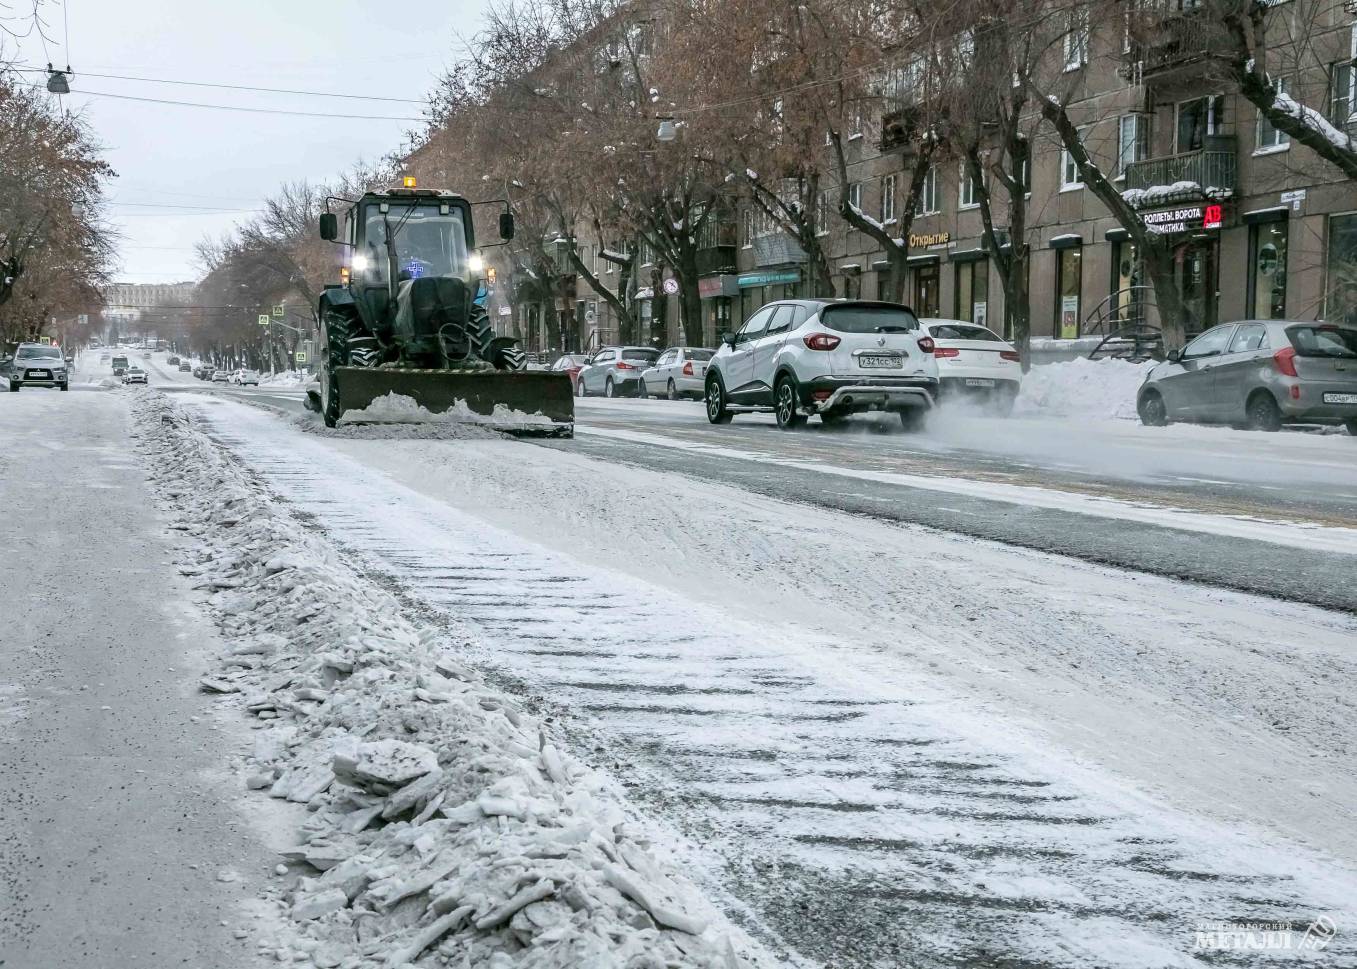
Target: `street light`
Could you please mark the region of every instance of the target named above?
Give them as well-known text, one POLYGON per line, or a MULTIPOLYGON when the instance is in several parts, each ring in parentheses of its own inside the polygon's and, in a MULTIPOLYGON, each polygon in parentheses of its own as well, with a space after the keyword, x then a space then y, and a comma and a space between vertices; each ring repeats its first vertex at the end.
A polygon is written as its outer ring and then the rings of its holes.
POLYGON ((64 72, 53 69, 53 65, 49 61, 47 68, 49 75, 46 86, 50 93, 61 95, 70 94, 70 88, 67 77, 71 72, 69 64, 64 72))

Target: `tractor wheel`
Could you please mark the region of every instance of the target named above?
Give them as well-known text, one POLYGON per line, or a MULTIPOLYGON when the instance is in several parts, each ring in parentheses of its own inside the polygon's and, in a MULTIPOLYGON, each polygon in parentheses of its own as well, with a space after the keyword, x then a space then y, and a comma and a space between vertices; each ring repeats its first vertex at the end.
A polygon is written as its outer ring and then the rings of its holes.
POLYGON ((351 332, 350 320, 345 314, 330 310, 324 316, 324 335, 325 345, 322 352, 322 366, 320 376, 321 415, 327 427, 334 428, 342 414, 338 384, 337 369, 348 364, 347 347, 351 332))

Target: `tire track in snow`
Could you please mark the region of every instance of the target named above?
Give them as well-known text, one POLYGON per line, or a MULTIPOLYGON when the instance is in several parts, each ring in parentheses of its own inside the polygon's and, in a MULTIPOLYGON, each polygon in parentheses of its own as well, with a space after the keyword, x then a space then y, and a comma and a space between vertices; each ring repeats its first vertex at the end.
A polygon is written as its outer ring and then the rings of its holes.
MULTIPOLYGON (((1151 806, 989 725, 968 706, 901 671, 893 682, 853 667, 860 648, 732 620, 711 608, 531 545, 403 487, 262 414, 240 405, 199 406, 219 441, 237 452, 271 488, 404 595, 474 637, 487 665, 564 711, 573 733, 630 788, 633 799, 678 822, 720 867, 713 876, 805 955, 832 965, 1176 966, 1201 964, 1191 949, 1198 920, 1309 921, 1355 895, 1349 874, 1314 867, 1227 829, 1151 806)), ((1259 954, 1213 956, 1212 964, 1258 964, 1259 954)), ((1327 954, 1357 956, 1352 940, 1338 937, 1327 954)))

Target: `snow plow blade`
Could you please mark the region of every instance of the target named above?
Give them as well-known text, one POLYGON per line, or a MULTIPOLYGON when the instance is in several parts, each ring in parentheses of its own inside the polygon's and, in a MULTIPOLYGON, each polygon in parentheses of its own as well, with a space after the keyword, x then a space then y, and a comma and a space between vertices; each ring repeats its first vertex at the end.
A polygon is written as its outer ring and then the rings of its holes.
POLYGON ((340 404, 340 421, 350 423, 445 423, 474 424, 516 434, 561 437, 574 437, 574 401, 572 384, 567 374, 543 371, 476 371, 343 367, 335 370, 340 404))

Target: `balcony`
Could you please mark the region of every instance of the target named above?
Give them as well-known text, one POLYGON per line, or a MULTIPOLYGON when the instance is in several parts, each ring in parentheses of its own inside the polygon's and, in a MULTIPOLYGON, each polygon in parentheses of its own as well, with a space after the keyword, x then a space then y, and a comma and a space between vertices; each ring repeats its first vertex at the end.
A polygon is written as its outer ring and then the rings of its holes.
POLYGON ((714 219, 704 224, 698 238, 698 248, 695 255, 697 272, 702 276, 725 273, 732 273, 736 271, 737 259, 738 226, 735 222, 722 219, 714 219))
POLYGON ((913 154, 915 149, 915 139, 917 135, 922 112, 919 106, 915 105, 896 110, 885 114, 882 119, 882 128, 879 149, 883 152, 897 151, 906 155, 913 154))
POLYGON ((1217 19, 1213 19, 1206 7, 1166 14, 1156 11, 1146 11, 1132 21, 1130 27, 1131 47, 1121 74, 1133 83, 1160 82, 1184 77, 1207 67, 1209 57, 1230 49, 1230 39, 1217 19))
POLYGON ((1125 171, 1125 186, 1128 191, 1134 190, 1140 194, 1127 198, 1135 208, 1145 208, 1182 201, 1223 198, 1234 194, 1237 187, 1237 154, 1232 136, 1213 136, 1209 148, 1130 163, 1125 171))

